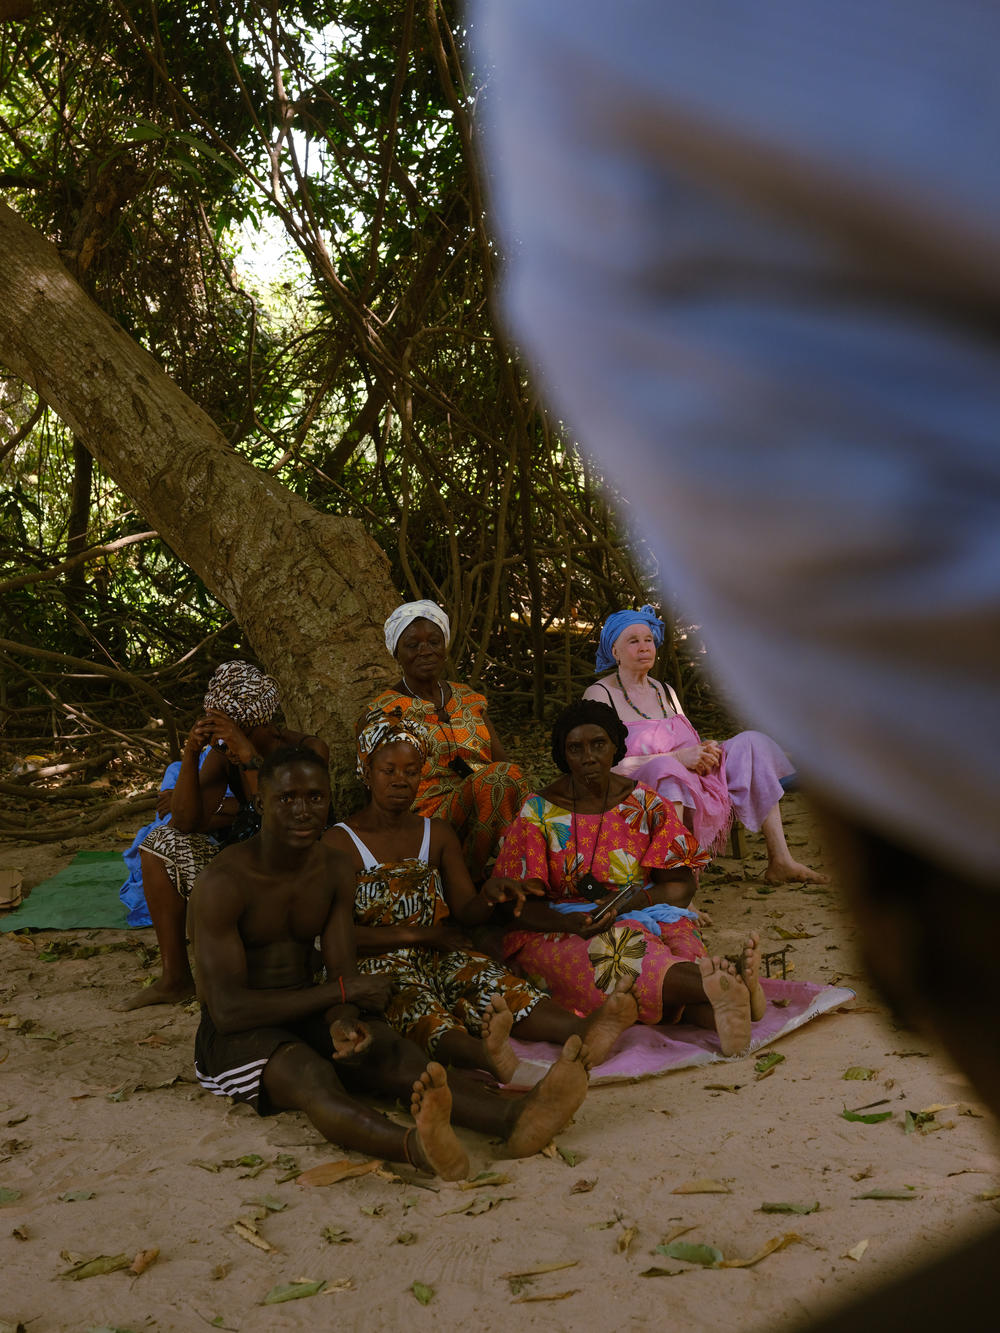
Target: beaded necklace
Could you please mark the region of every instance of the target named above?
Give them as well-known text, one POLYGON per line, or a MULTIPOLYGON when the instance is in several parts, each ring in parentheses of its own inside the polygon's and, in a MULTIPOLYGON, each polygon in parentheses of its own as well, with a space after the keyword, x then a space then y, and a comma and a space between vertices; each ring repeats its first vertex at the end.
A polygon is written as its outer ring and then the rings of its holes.
MULTIPOLYGON (((620 676, 620 672, 616 667, 615 678, 618 686, 627 704, 641 717, 646 720, 656 720, 639 709, 629 696, 620 676)), ((667 715, 664 701, 654 682, 653 685, 654 692, 661 709, 661 716, 666 719, 667 715)))

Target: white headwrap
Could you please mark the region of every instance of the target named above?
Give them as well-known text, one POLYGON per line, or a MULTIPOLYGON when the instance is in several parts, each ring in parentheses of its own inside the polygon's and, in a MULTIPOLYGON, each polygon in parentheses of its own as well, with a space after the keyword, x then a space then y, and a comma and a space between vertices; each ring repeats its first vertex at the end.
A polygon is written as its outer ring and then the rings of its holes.
POLYGON ((413 620, 420 618, 428 619, 441 630, 447 647, 450 641, 450 622, 448 616, 439 605, 429 600, 420 600, 402 604, 386 619, 384 627, 386 646, 391 654, 395 655, 396 646, 402 633, 413 620))

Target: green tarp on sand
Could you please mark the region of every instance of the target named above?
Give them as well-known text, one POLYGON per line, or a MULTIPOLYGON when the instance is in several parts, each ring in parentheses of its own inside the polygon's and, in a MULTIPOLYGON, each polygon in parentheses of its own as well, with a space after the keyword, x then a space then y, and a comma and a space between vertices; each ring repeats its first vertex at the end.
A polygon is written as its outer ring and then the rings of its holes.
POLYGON ((69 866, 32 888, 21 906, 0 916, 0 932, 34 929, 64 930, 82 928, 128 929, 127 911, 119 896, 119 890, 126 877, 126 868, 120 853, 112 851, 79 851, 69 866))

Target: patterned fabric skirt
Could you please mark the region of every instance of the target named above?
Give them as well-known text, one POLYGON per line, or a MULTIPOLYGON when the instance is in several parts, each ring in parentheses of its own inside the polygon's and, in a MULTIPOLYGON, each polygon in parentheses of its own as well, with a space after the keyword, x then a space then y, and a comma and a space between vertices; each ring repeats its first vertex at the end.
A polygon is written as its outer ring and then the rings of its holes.
POLYGON ((156 857, 164 863, 169 877, 179 895, 185 900, 189 898, 197 875, 204 869, 221 848, 204 835, 195 833, 182 833, 169 824, 163 824, 153 829, 140 846, 140 853, 146 852, 156 857))
MULTIPOLYGON (((545 988, 562 1007, 586 1016, 607 998, 594 984, 594 966, 588 955, 588 939, 561 933, 510 931, 505 935, 503 949, 505 960, 516 967, 530 981, 545 988)), ((675 1006, 665 1013, 663 1005, 663 983, 668 970, 678 962, 696 960, 707 952, 692 920, 685 918, 661 927, 662 934, 658 936, 641 927, 647 945, 641 971, 633 990, 639 1006, 639 1021, 648 1024, 679 1021, 683 1006, 675 1006)), ((637 922, 623 918, 624 924, 640 930, 637 922)))
POLYGON ((544 996, 540 990, 485 955, 468 951, 441 952, 424 947, 414 947, 359 959, 358 970, 369 974, 389 976, 395 984, 383 1017, 395 1029, 433 1056, 440 1041, 449 1031, 463 1028, 476 1038, 482 1036, 482 1016, 494 994, 501 994, 517 1021, 526 1018, 544 996))
POLYGON ((462 843, 464 858, 474 881, 480 882, 495 855, 500 837, 517 814, 530 789, 519 767, 512 763, 504 761, 486 764, 446 791, 431 791, 418 800, 414 808, 419 814, 444 820, 453 826, 462 843))

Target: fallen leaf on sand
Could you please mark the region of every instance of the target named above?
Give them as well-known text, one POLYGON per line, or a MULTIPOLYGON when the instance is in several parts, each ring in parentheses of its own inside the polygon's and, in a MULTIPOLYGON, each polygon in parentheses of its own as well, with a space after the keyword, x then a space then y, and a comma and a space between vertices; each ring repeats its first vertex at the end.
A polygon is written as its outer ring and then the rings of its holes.
POLYGON ((507 1174, 492 1172, 481 1172, 469 1181, 463 1181, 458 1184, 459 1190, 465 1191, 474 1190, 481 1187, 497 1186, 510 1183, 510 1178, 507 1174))
POLYGON ((0 1206, 14 1202, 21 1198, 22 1192, 18 1189, 6 1187, 0 1187, 0 1206))
POLYGON ((705 1178, 701 1178, 681 1184, 672 1190, 672 1194, 694 1194, 731 1193, 729 1187, 721 1181, 705 1178))
POLYGON ((843 1073, 842 1078, 845 1080, 850 1080, 861 1081, 875 1079, 877 1071, 866 1067, 856 1066, 851 1066, 843 1073))
POLYGON ((621 1253, 627 1253, 638 1234, 638 1229, 635 1225, 625 1228, 618 1238, 616 1244, 616 1252, 621 1253))
POLYGON ((322 1163, 305 1171, 296 1177, 296 1184, 313 1187, 332 1185, 346 1179, 366 1175, 378 1170, 382 1165, 381 1161, 374 1160, 360 1163, 341 1160, 333 1162, 322 1163))
POLYGON ((421 1305, 428 1305, 434 1296, 434 1289, 427 1285, 418 1281, 413 1281, 411 1288, 412 1293, 421 1305))
POLYGON ((857 1182, 868 1178, 872 1175, 874 1170, 873 1166, 870 1164, 857 1172, 851 1174, 851 1179, 857 1182))
POLYGON ((755 1265, 768 1256, 794 1243, 800 1243, 802 1238, 796 1233, 792 1232, 779 1237, 775 1237, 765 1243, 760 1250, 750 1257, 745 1259, 724 1259, 719 1266, 723 1268, 747 1268, 755 1265))
POLYGON ((261 1236, 255 1225, 240 1218, 233 1225, 233 1232, 239 1237, 262 1251, 270 1253, 277 1253, 276 1249, 265 1238, 261 1236))
POLYGON ((343 1227, 328 1226, 324 1227, 321 1233, 322 1238, 332 1244, 345 1244, 352 1243, 353 1239, 343 1227))
POLYGON ((846 1252, 842 1257, 851 1259, 857 1262, 862 1258, 869 1245, 869 1239, 864 1239, 846 1252))
POLYGON ((582 1154, 572 1150, 557 1145, 557 1151, 560 1158, 570 1167, 575 1167, 582 1159, 582 1154))
POLYGON ((360 1205, 360 1211, 365 1215, 375 1218, 379 1218, 383 1216, 385 1212, 385 1204, 381 1203, 374 1205, 360 1205))
POLYGON ((1000 1198, 1000 1188, 989 1189, 976 1195, 977 1200, 984 1201, 991 1201, 1000 1198))
POLYGON ((710 1091, 736 1093, 739 1091, 742 1085, 736 1084, 708 1084, 704 1086, 704 1090, 710 1091))
POLYGON ((502 1279, 507 1280, 533 1277, 569 1268, 577 1265, 580 1260, 571 1260, 548 1263, 536 1266, 529 1269, 506 1273, 500 1275, 502 1279))
POLYGON ((575 1182, 570 1189, 570 1194, 577 1194, 589 1192, 593 1190, 596 1184, 596 1179, 582 1179, 575 1182))
POLYGON ((120 1270, 128 1267, 131 1261, 127 1255, 122 1254, 115 1256, 99 1256, 79 1263, 59 1275, 70 1280, 79 1280, 120 1270))
POLYGON ((158 1246, 138 1251, 129 1267, 129 1272, 135 1276, 139 1276, 145 1272, 156 1262, 160 1252, 158 1246))
POLYGON ((777 1202, 765 1202, 760 1207, 759 1211, 769 1214, 774 1214, 778 1213, 807 1215, 819 1210, 819 1202, 814 1202, 809 1204, 777 1202))
POLYGON ((667 1245, 681 1236, 694 1229, 694 1224, 676 1226, 661 1238, 660 1245, 667 1245))
POLYGON ((456 1208, 447 1211, 440 1215, 445 1216, 459 1213, 471 1216, 476 1216, 486 1212, 513 1198, 515 1196, 493 1196, 479 1195, 474 1199, 456 1208))
POLYGON ((852 1196, 852 1199, 863 1200, 908 1201, 922 1197, 917 1193, 909 1189, 900 1189, 888 1188, 886 1189, 875 1189, 859 1196, 852 1196))
POLYGON ((841 1114, 843 1119, 850 1122, 862 1123, 866 1125, 873 1125, 891 1119, 893 1115, 892 1111, 876 1113, 866 1114, 850 1111, 845 1107, 841 1114))
POLYGON ((724 1255, 716 1247, 705 1244, 698 1244, 677 1240, 665 1244, 661 1244, 655 1247, 654 1253, 659 1253, 671 1258, 708 1267, 717 1267, 722 1262, 724 1255))
POLYGON ((533 1294, 518 1296, 510 1303, 530 1303, 546 1301, 556 1301, 565 1299, 577 1293, 578 1289, 571 1289, 565 1291, 548 1294, 533 1294))
POLYGON ((694 1271, 689 1269, 667 1269, 654 1266, 640 1272, 639 1276, 647 1278, 665 1276, 670 1277, 680 1275, 685 1272, 694 1271))
POLYGON ((395 1239, 395 1243, 406 1246, 416 1243, 418 1238, 416 1233, 410 1232, 404 1232, 397 1235, 395 1239))
POLYGON ((286 1302, 315 1295, 322 1291, 327 1284, 323 1279, 319 1281, 299 1281, 277 1285, 270 1290, 261 1304, 267 1305, 286 1302))

